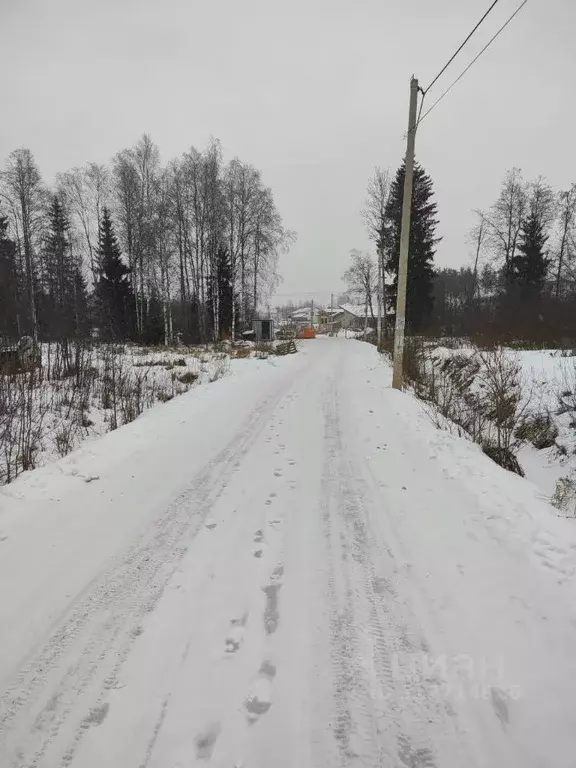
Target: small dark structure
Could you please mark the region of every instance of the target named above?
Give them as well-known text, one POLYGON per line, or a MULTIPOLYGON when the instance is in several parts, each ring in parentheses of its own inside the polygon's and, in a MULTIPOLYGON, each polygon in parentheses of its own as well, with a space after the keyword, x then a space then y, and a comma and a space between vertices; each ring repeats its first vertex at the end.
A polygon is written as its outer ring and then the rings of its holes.
POLYGON ((257 320, 253 321, 254 341, 259 342, 272 342, 275 338, 274 319, 264 319, 262 320, 257 320))

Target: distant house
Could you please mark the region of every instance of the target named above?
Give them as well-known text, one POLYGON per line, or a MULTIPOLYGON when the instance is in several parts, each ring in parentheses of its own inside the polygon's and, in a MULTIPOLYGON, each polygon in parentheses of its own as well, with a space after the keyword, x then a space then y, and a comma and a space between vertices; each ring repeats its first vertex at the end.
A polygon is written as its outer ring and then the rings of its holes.
MULTIPOLYGON (((364 329, 366 322, 366 305, 341 304, 339 307, 343 314, 340 320, 341 326, 344 329, 354 330, 359 331, 364 329)), ((373 319, 368 306, 367 321, 368 328, 376 328, 376 321, 373 319)))
POLYGON ((320 318, 319 313, 321 308, 317 306, 313 308, 311 306, 300 308, 292 313, 291 319, 293 324, 298 328, 315 326, 318 326, 320 318))
POLYGON ((341 328, 341 321, 344 315, 344 313, 340 307, 334 306, 336 307, 319 308, 319 316, 318 329, 320 333, 337 333, 341 328))
POLYGON ((292 321, 295 322, 306 321, 304 320, 310 321, 311 317, 311 307, 301 307, 293 312, 291 316, 292 321))
MULTIPOLYGON (((342 313, 340 317, 341 328, 358 331, 363 331, 365 327, 366 317, 366 309, 365 305, 342 304, 338 307, 342 313)), ((376 329, 377 325, 377 303, 373 304, 374 318, 370 311, 370 307, 368 307, 367 318, 367 328, 376 329)), ((386 316, 388 324, 393 321, 395 313, 394 310, 389 309, 386 316)))

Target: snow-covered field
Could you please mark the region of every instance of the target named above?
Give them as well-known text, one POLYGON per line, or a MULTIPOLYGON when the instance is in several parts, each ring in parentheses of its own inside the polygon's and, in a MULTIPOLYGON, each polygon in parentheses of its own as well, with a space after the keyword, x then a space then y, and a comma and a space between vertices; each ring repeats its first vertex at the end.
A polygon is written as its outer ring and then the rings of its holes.
POLYGON ((160 405, 194 387, 213 382, 246 365, 246 358, 254 358, 254 345, 245 347, 215 349, 182 347, 167 350, 126 345, 100 345, 73 347, 68 359, 63 360, 59 345, 42 345, 42 368, 12 377, 0 375, 0 485, 12 480, 23 471, 40 467, 69 453, 87 440, 91 440, 132 421, 148 408, 160 405))
POLYGON ((498 467, 472 443, 435 428, 418 400, 390 389, 390 369, 371 345, 346 339, 316 339, 292 357, 256 360, 210 386, 198 387, 76 451, 0 489, 0 766, 45 768, 186 768, 208 764, 225 768, 364 766, 406 768, 572 768, 576 751, 576 533, 572 521, 558 517, 533 484, 498 467))
POLYGON ((570 352, 555 350, 523 351, 518 353, 522 368, 525 391, 532 392, 533 406, 549 412, 558 430, 557 447, 538 450, 528 444, 523 446, 519 452, 519 458, 528 478, 537 484, 548 498, 553 496, 558 479, 566 477, 573 479, 576 467, 576 357, 570 352))

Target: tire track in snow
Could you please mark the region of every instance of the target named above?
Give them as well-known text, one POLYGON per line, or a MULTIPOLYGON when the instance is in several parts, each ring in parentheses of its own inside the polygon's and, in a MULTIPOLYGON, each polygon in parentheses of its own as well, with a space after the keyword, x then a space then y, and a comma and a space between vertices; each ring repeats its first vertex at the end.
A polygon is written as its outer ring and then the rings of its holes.
POLYGON ((332 670, 336 716, 336 722, 332 729, 340 755, 341 766, 360 765, 377 767, 379 763, 374 750, 377 729, 376 716, 368 685, 357 660, 359 645, 352 587, 346 548, 346 539, 342 535, 338 509, 342 479, 339 473, 339 459, 342 447, 337 414, 336 390, 330 387, 325 400, 325 445, 326 453, 323 477, 323 493, 322 512, 326 545, 328 549, 327 598, 329 613, 332 670))
POLYGON ((337 382, 326 399, 325 413, 326 423, 327 465, 325 475, 325 532, 332 549, 329 583, 330 601, 336 603, 333 571, 335 564, 343 569, 346 586, 345 607, 331 616, 335 671, 335 693, 338 723, 334 733, 340 748, 343 765, 382 765, 383 761, 415 768, 437 768, 437 763, 426 726, 433 707, 422 680, 412 674, 401 674, 399 660, 405 658, 409 660, 415 649, 409 638, 410 612, 387 587, 395 580, 396 568, 389 552, 379 550, 365 511, 371 496, 357 469, 344 452, 339 416, 337 382), (335 548, 332 528, 335 517, 340 527, 341 539, 347 544, 348 550, 335 548), (374 557, 387 569, 387 576, 381 576, 374 563, 374 557))
POLYGON ((20 767, 27 759, 29 766, 38 767, 72 714, 78 719, 71 742, 58 758, 50 756, 49 765, 69 765, 85 732, 79 711, 89 712, 94 706, 100 706, 108 689, 115 685, 118 672, 128 654, 143 616, 155 607, 167 583, 187 549, 180 544, 184 536, 191 540, 198 533, 211 509, 223 492, 230 477, 269 421, 277 404, 291 386, 298 371, 283 381, 282 386, 253 411, 244 428, 194 479, 187 489, 158 518, 115 567, 91 583, 77 601, 64 621, 41 649, 16 676, 13 682, 0 698, 0 741, 3 753, 13 755, 12 765, 20 767), (78 706, 82 696, 91 700, 86 710, 78 706), (96 701, 90 690, 91 683, 97 690, 96 701), (71 665, 70 656, 74 654, 75 658, 71 665))

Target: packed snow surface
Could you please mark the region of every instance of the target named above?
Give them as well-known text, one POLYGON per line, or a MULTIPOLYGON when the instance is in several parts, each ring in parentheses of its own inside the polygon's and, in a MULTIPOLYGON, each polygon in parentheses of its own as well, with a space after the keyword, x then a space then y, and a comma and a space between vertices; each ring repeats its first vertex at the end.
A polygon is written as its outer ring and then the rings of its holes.
POLYGON ((572 521, 558 518, 531 483, 500 469, 471 443, 435 429, 415 398, 390 389, 390 370, 370 345, 349 339, 319 339, 302 344, 299 355, 258 361, 213 384, 190 391, 49 466, 24 475, 0 491, 0 760, 1 768, 124 768, 392 766, 396 768, 570 768, 576 764, 576 537, 572 521))

